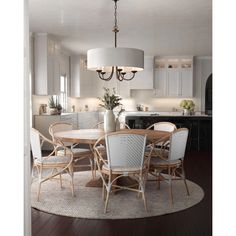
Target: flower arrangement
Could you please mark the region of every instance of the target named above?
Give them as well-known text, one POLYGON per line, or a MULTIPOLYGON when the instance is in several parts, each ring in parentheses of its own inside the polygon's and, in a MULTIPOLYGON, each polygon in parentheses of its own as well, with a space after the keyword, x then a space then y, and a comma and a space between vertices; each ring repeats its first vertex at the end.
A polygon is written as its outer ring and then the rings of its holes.
POLYGON ((123 105, 119 102, 123 99, 114 93, 117 93, 115 92, 115 88, 113 88, 111 92, 109 88, 106 88, 104 87, 105 92, 103 96, 104 97, 97 98, 102 102, 98 105, 101 107, 105 108, 107 110, 112 110, 117 107, 121 105, 123 105))
POLYGON ((184 110, 185 109, 193 111, 195 106, 194 102, 191 100, 182 100, 180 104, 180 108, 181 106, 184 110))

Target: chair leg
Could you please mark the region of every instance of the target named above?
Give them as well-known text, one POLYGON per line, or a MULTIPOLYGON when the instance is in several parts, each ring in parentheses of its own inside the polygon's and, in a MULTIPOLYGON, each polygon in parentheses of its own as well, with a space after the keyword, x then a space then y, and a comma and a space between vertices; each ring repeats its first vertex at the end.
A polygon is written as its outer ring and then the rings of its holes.
POLYGON ((185 174, 183 163, 182 164, 182 173, 185 186, 186 187, 187 195, 190 196, 189 190, 187 184, 185 174))
POLYGON ((75 197, 74 190, 74 178, 73 165, 71 165, 68 167, 71 178, 71 185, 72 197, 75 197))
POLYGON ((93 157, 93 168, 94 174, 94 178, 96 177, 96 173, 97 167, 96 169, 97 165, 95 159, 93 157))
POLYGON ((172 185, 172 174, 171 176, 172 172, 171 174, 171 169, 172 168, 168 167, 168 171, 169 185, 169 192, 171 203, 172 206, 173 204, 173 200, 172 185))
MULTIPOLYGON (((60 184, 61 190, 63 186, 62 185, 62 176, 60 172, 59 176, 60 184)), ((57 171, 60 171, 58 168, 57 171)))
POLYGON ((107 209, 109 198, 110 192, 111 191, 106 189, 107 191, 106 197, 105 206, 104 213, 107 213, 107 209))
POLYGON ((38 167, 40 168, 36 168, 38 169, 39 176, 38 174, 38 179, 39 183, 37 197, 37 201, 39 201, 40 194, 41 188, 42 181, 41 183, 42 175, 42 166, 38 167))
POLYGON ((39 200, 40 195, 41 185, 43 183, 40 182, 38 187, 37 200, 38 202, 39 200))
POLYGON ((93 180, 95 178, 94 171, 94 162, 92 158, 90 156, 89 159, 92 175, 93 180))
POLYGON ((102 190, 102 198, 104 202, 105 200, 105 191, 106 189, 103 183, 102 190))
POLYGON ((144 206, 147 213, 148 211, 147 204, 145 194, 146 193, 142 192, 142 197, 144 202, 144 206))

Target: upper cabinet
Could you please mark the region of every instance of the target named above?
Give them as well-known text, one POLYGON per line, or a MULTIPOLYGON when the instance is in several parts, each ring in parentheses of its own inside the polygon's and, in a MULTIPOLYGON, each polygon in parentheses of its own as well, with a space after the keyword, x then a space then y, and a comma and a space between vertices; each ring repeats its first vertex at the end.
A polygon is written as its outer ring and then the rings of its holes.
POLYGON ((193 57, 185 56, 187 57, 155 57, 155 74, 154 79, 155 97, 193 97, 193 57))
POLYGON ((35 84, 34 93, 37 95, 50 95, 59 94, 60 86, 59 82, 60 72, 60 45, 52 37, 45 33, 36 33, 34 36, 34 65, 35 77, 34 86, 35 84))
POLYGON ((97 72, 87 70, 86 59, 86 57, 82 55, 72 55, 70 58, 70 65, 71 79, 71 83, 70 90, 71 88, 70 95, 72 97, 96 97, 95 94, 95 90, 96 88, 95 83, 96 77, 95 79, 96 73, 97 72))
POLYGON ((153 85, 154 71, 154 57, 152 56, 145 56, 144 59, 144 70, 140 72, 137 72, 134 78, 130 82, 130 89, 153 89, 153 85))

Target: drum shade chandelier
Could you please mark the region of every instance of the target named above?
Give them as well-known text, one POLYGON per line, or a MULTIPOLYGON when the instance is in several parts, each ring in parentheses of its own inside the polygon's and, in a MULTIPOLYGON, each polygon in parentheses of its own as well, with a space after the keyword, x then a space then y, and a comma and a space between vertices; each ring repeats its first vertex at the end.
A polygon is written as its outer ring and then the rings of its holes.
POLYGON ((144 51, 139 49, 129 48, 117 47, 117 34, 119 31, 117 23, 117 4, 118 0, 111 0, 115 2, 114 13, 114 26, 112 31, 114 32, 114 47, 110 48, 99 48, 91 49, 87 51, 87 69, 97 71, 99 78, 105 81, 110 81, 114 73, 116 77, 119 81, 128 80, 132 80, 135 76, 138 71, 142 71, 144 67, 144 51))

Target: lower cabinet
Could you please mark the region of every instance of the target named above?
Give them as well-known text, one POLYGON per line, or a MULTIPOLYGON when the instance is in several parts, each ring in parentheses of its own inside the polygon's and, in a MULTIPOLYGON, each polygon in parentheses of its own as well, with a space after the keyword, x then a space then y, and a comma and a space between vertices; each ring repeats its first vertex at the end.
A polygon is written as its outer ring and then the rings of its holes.
MULTIPOLYGON (((51 137, 49 133, 49 127, 52 123, 59 122, 65 122, 72 123, 73 125, 73 129, 88 129, 94 127, 99 121, 99 112, 94 111, 90 112, 82 112, 66 114, 58 115, 35 115, 34 118, 34 128, 36 129, 46 137, 50 139, 51 139, 51 137)), ((42 149, 45 150, 51 150, 52 146, 50 144, 44 143, 42 149)))
POLYGON ((99 121, 99 113, 95 111, 93 112, 79 112, 78 115, 78 128, 81 129, 86 129, 93 128, 99 121))
POLYGON ((125 121, 132 129, 139 129, 143 128, 144 129, 157 122, 165 121, 174 123, 177 127, 178 128, 182 128, 184 127, 189 129, 189 136, 188 140, 187 149, 200 151, 201 150, 211 150, 212 148, 212 117, 201 116, 197 117, 198 116, 186 117, 170 117, 172 116, 146 117, 126 116, 125 121))

